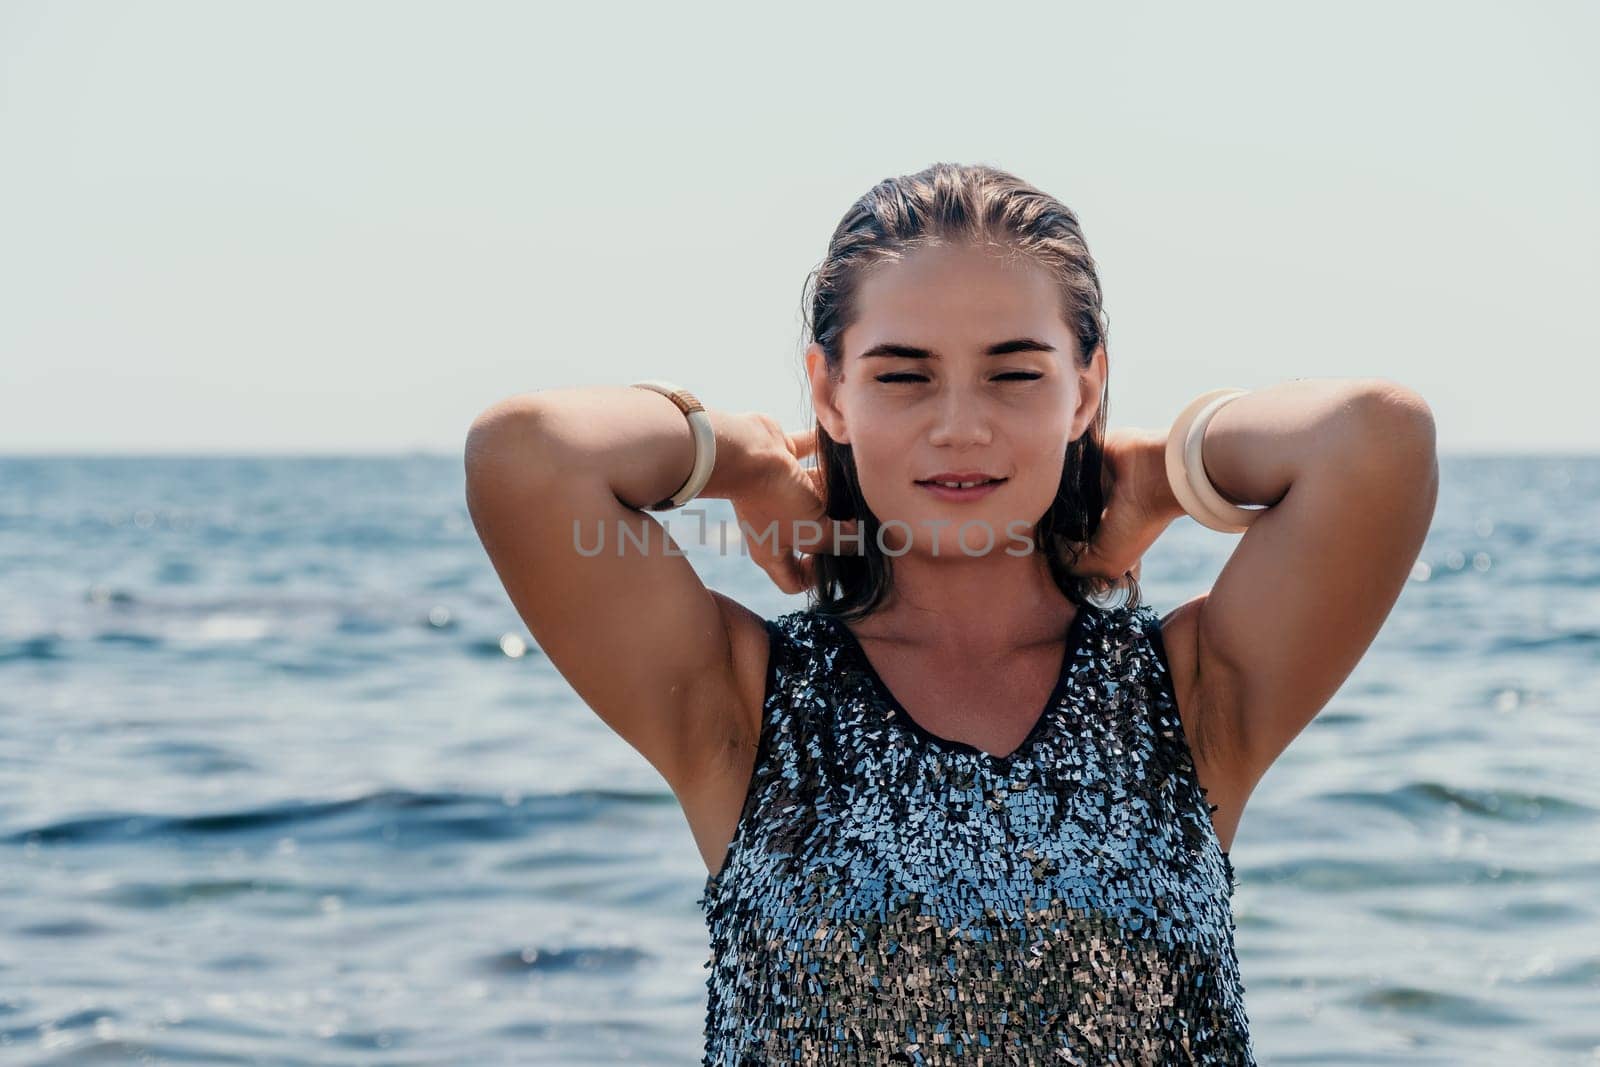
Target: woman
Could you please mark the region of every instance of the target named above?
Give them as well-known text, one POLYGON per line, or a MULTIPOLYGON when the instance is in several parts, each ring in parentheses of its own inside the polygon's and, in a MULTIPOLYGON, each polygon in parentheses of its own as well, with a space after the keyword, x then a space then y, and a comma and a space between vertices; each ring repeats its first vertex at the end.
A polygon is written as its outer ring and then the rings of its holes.
POLYGON ((588 705, 659 770, 682 804, 709 871, 701 900, 711 937, 705 1063, 1254 1063, 1233 941, 1231 842, 1253 785, 1349 675, 1400 594, 1430 522, 1438 483, 1431 412, 1413 391, 1381 379, 1304 379, 1198 398, 1168 430, 1105 430, 1108 354, 1099 278, 1074 214, 1056 199, 993 167, 940 165, 876 185, 846 213, 814 278, 807 366, 817 426, 792 435, 764 414, 706 411, 667 383, 554 390, 512 397, 481 415, 466 442, 469 511, 508 593, 542 649, 588 705), (645 510, 677 506, 696 495, 731 500, 752 556, 785 592, 808 592, 810 607, 770 621, 706 586, 645 510), (1137 602, 1139 557, 1182 514, 1244 535, 1211 590, 1159 616, 1137 602))

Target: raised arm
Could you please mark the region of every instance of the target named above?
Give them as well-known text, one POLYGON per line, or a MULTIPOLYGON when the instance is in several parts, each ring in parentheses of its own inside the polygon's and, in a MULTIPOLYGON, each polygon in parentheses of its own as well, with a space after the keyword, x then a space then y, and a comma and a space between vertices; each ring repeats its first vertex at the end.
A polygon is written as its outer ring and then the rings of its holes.
MULTIPOLYGON (((1245 531, 1209 593, 1178 606, 1163 621, 1177 671, 1190 664, 1191 677, 1183 681, 1199 706, 1198 720, 1211 727, 1215 762, 1231 770, 1235 821, 1245 794, 1345 681, 1371 644, 1407 582, 1432 519, 1439 486, 1435 431, 1431 410, 1414 391, 1386 379, 1296 379, 1256 390, 1222 407, 1207 427, 1202 448, 1206 474, 1220 494, 1237 504, 1271 504, 1245 531)), ((1152 480, 1169 515, 1183 514, 1162 478, 1152 480)))
MULTIPOLYGON (((591 709, 659 771, 686 805, 697 783, 732 749, 750 744, 748 709, 758 707, 767 646, 760 617, 704 585, 664 526, 641 509, 677 491, 691 471, 694 445, 685 417, 669 399, 652 391, 620 385, 548 390, 514 396, 484 411, 472 425, 465 444, 466 502, 479 536, 516 609, 544 654, 591 709)), ((794 461, 780 425, 768 416, 708 411, 716 438, 716 465, 701 497, 730 498, 794 461)))

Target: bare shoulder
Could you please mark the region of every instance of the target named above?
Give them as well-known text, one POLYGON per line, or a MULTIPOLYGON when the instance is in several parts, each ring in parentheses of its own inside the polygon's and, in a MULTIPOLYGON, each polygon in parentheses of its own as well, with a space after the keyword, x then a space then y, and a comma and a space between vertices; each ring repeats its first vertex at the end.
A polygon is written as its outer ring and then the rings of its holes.
POLYGON ((1243 761, 1235 683, 1218 670, 1203 671, 1199 642, 1199 620, 1208 594, 1200 594, 1173 609, 1160 618, 1161 639, 1166 653, 1181 721, 1199 779, 1210 803, 1218 805, 1211 817, 1223 849, 1230 849, 1245 805, 1258 779, 1243 761))

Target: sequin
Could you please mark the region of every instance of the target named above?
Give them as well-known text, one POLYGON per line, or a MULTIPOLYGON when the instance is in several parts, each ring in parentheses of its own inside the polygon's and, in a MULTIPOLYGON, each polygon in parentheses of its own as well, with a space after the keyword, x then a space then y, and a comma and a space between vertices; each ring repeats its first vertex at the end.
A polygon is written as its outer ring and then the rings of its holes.
POLYGON ((767 621, 771 649, 762 732, 743 811, 719 873, 707 878, 699 901, 711 937, 704 1065, 1254 1064, 1234 942, 1234 867, 1215 834, 1179 718, 1153 609, 1081 607, 1067 645, 1061 676, 1043 714, 1017 749, 1002 757, 932 733, 904 713, 844 624, 807 609, 767 621))

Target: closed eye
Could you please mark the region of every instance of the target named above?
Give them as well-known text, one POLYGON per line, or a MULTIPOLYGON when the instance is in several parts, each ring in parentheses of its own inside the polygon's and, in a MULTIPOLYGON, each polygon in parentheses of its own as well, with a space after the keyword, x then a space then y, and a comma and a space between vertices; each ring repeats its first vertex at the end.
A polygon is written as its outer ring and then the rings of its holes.
MULTIPOLYGON (((875 380, 886 383, 892 383, 916 381, 927 381, 924 376, 907 372, 896 372, 877 376, 875 380)), ((996 380, 1030 381, 1042 378, 1042 374, 1031 372, 1008 372, 996 376, 996 380)))

